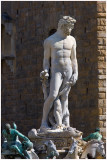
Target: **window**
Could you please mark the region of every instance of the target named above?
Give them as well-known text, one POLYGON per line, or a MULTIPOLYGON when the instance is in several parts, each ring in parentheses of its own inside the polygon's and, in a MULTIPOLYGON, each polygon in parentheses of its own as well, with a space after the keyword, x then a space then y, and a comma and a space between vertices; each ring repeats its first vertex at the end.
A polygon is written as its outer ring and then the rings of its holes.
MULTIPOLYGON (((9 16, 7 13, 3 13, 5 14, 2 14, 2 19, 1 23, 2 21, 1 28, 1 55, 2 63, 4 63, 4 60, 6 64, 10 67, 12 73, 13 72, 15 71, 15 63, 16 59, 15 58, 16 54, 15 45, 15 37, 16 31, 15 26, 12 21, 12 18, 10 17, 9 16)), ((3 72, 3 67, 2 70, 3 72)), ((2 66, 4 66, 3 64, 2 66)))

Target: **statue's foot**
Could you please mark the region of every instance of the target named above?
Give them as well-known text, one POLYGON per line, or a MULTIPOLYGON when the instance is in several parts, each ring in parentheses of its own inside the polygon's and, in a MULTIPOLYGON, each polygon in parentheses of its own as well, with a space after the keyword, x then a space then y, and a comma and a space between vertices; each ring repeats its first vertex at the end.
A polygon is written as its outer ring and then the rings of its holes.
POLYGON ((59 129, 64 130, 62 129, 66 126, 62 124, 61 125, 55 124, 52 129, 55 130, 59 129))
POLYGON ((44 128, 51 129, 48 125, 47 123, 43 123, 43 125, 42 123, 40 128, 44 128))
POLYGON ((40 128, 40 132, 45 132, 45 134, 48 130, 52 130, 51 129, 46 123, 44 124, 42 124, 40 128))

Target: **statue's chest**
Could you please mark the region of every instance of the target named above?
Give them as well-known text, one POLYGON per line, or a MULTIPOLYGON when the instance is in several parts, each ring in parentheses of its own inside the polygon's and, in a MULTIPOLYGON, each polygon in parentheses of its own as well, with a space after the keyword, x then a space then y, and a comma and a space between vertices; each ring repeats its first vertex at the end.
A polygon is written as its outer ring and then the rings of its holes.
POLYGON ((67 40, 59 40, 61 41, 54 42, 52 48, 56 50, 63 50, 63 49, 67 50, 71 50, 73 45, 73 43, 67 40))
POLYGON ((12 141, 16 139, 16 135, 14 134, 7 134, 6 136, 9 141, 12 141))

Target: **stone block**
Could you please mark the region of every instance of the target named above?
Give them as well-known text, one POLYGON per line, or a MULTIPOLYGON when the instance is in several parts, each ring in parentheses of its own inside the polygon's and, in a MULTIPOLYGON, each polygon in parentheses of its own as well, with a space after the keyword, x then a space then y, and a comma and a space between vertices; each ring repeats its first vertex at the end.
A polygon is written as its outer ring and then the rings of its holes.
POLYGON ((102 134, 105 138, 106 135, 106 132, 102 132, 102 134))
POLYGON ((98 87, 105 87, 106 83, 106 81, 104 80, 98 80, 98 87))
POLYGON ((102 75, 105 74, 106 74, 106 69, 98 69, 98 74, 101 74, 99 75, 103 74, 102 75))
POLYGON ((106 2, 104 3, 99 3, 98 1, 97 6, 97 11, 101 13, 105 13, 106 11, 106 2))
POLYGON ((104 104, 105 106, 106 104, 106 99, 103 100, 104 104))
POLYGON ((102 99, 98 99, 98 105, 99 107, 103 107, 104 105, 104 100, 102 99))
POLYGON ((103 38, 103 44, 106 45, 106 38, 103 38))
POLYGON ((98 75, 98 79, 106 79, 106 75, 98 75))
POLYGON ((106 31, 106 26, 97 26, 97 30, 100 31, 106 31))
POLYGON ((106 37, 106 32, 104 31, 97 31, 97 37, 104 37, 102 38, 106 37))
POLYGON ((103 87, 106 87, 106 80, 104 80, 103 83, 103 87))
POLYGON ((106 119, 106 115, 99 115, 99 120, 101 121, 105 121, 106 119))
POLYGON ((106 39, 104 38, 97 38, 98 45, 106 45, 106 39))
POLYGON ((106 26, 106 19, 104 18, 97 18, 97 25, 100 26, 106 26))
POLYGON ((102 38, 99 38, 97 39, 98 45, 103 45, 103 39, 102 38))
POLYGON ((99 126, 100 128, 103 127, 103 121, 99 121, 99 126))
POLYGON ((102 115, 102 108, 99 108, 99 115, 102 115))
POLYGON ((105 93, 98 93, 98 95, 100 99, 104 99, 105 97, 105 93))
POLYGON ((106 19, 101 19, 100 23, 102 26, 106 25, 106 19))
POLYGON ((106 115, 106 108, 103 108, 103 115, 106 115))
POLYGON ((98 69, 103 69, 104 68, 105 70, 106 66, 106 62, 99 61, 98 64, 98 69))
POLYGON ((97 16, 98 17, 102 18, 103 16, 105 18, 106 17, 106 13, 98 13, 97 16))
POLYGON ((103 124, 104 127, 106 127, 106 120, 103 124))
POLYGON ((102 56, 106 56, 106 50, 98 50, 97 53, 98 55, 102 56))
MULTIPOLYGON (((103 136, 103 140, 105 143, 106 145, 106 136, 103 136)), ((103 135, 103 134, 102 133, 102 135, 103 135)))
POLYGON ((105 57, 99 56, 98 57, 99 62, 100 61, 104 61, 105 57))
POLYGON ((98 50, 106 50, 106 46, 101 46, 99 45, 97 46, 98 50))
POLYGON ((100 131, 104 133, 106 133, 106 128, 100 128, 100 131))

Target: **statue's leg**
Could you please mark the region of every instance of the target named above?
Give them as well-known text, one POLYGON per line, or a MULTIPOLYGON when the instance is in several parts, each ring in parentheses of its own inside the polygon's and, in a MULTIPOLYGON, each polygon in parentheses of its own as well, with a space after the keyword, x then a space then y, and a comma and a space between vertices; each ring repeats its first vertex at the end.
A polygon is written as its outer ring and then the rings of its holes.
POLYGON ((48 115, 52 106, 54 101, 58 95, 60 86, 61 86, 62 82, 62 74, 59 72, 55 73, 52 73, 52 76, 50 82, 50 91, 49 95, 46 100, 44 104, 43 111, 43 115, 41 127, 46 127, 47 129, 48 125, 47 123, 48 119, 48 115))
POLYGON ((15 151, 18 153, 20 153, 18 154, 24 157, 24 155, 20 149, 17 147, 19 146, 13 145, 10 147, 10 150, 15 151))
POLYGON ((26 159, 33 159, 29 156, 31 155, 26 151, 28 150, 23 150, 24 155, 26 159))
MULTIPOLYGON (((71 87, 72 86, 68 86, 68 90, 66 92, 65 90, 65 94, 64 92, 62 96, 61 94, 60 100, 61 98, 62 112, 62 123, 66 126, 70 126, 69 117, 68 102, 68 97, 71 87)), ((69 70, 66 72, 64 72, 64 78, 63 83, 61 87, 62 88, 64 88, 65 87, 67 82, 69 82, 70 79, 72 75, 72 70, 70 67, 69 70)))
POLYGON ((62 119, 63 121, 62 122, 64 125, 69 127, 70 126, 69 122, 70 124, 69 119, 69 117, 70 113, 69 115, 68 104, 68 95, 70 91, 70 87, 69 90, 62 95, 61 97, 62 111, 62 119))

